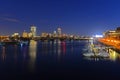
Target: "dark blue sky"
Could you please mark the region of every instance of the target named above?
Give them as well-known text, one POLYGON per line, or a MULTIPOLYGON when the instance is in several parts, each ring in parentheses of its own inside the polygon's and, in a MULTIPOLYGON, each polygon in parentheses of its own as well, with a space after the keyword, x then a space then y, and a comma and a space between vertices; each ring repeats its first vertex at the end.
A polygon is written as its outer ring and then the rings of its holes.
POLYGON ((117 27, 120 26, 120 0, 1 0, 0 3, 0 35, 3 34, 11 34, 14 32, 18 32, 22 33, 24 30, 29 31, 30 25, 33 24, 36 26, 37 26, 37 31, 39 35, 42 32, 52 32, 57 29, 56 28, 60 26, 62 28, 62 32, 65 33, 71 34, 86 35, 103 34, 101 33, 107 30, 113 30, 117 27))

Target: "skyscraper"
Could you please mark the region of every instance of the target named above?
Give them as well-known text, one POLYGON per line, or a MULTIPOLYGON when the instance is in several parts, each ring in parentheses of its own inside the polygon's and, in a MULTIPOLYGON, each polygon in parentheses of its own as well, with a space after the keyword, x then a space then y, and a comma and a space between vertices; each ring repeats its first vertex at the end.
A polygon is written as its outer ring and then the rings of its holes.
POLYGON ((53 37, 57 37, 57 34, 55 30, 53 33, 53 37))
POLYGON ((36 26, 32 25, 31 28, 32 37, 35 37, 36 35, 36 26))
POLYGON ((61 33, 61 28, 57 28, 58 37, 61 37, 62 31, 61 33))

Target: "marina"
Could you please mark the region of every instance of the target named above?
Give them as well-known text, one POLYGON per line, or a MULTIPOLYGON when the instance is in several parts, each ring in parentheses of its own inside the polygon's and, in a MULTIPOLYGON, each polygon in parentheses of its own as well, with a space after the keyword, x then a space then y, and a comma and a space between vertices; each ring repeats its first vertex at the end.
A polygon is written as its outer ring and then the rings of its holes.
POLYGON ((88 57, 102 58, 109 58, 109 50, 111 47, 100 44, 98 41, 90 40, 88 44, 87 43, 87 47, 85 53, 83 53, 83 56, 88 57))

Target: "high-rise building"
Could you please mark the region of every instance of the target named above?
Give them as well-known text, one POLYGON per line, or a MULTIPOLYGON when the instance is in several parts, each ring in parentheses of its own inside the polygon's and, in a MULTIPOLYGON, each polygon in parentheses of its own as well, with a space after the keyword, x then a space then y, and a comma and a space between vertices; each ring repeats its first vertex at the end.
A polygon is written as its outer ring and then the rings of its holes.
POLYGON ((32 25, 31 28, 32 37, 35 37, 36 35, 36 26, 32 25))
POLYGON ((32 38, 32 33, 30 33, 32 32, 28 33, 28 37, 31 38, 32 38))
POLYGON ((61 37, 62 34, 61 29, 62 28, 59 28, 57 29, 58 37, 61 37))
POLYGON ((24 38, 28 38, 28 33, 24 30, 23 34, 22 32, 22 37, 24 38))
POLYGON ((53 37, 57 37, 57 34, 55 30, 53 33, 53 37))
POLYGON ((58 35, 61 35, 62 31, 61 33, 61 28, 58 28, 57 31, 58 31, 58 35))

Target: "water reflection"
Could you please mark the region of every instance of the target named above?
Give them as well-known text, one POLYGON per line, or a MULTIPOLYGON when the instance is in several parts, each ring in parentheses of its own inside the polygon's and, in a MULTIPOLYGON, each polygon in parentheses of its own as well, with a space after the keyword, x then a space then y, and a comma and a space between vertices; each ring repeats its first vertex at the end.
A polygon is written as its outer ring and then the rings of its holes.
POLYGON ((65 55, 66 52, 66 43, 67 42, 63 41, 61 43, 62 50, 65 55))
POLYGON ((17 47, 19 46, 15 45, 14 46, 14 57, 16 63, 17 61, 17 47))
POLYGON ((54 44, 52 45, 54 45, 53 48, 55 54, 57 51, 57 42, 58 41, 54 40, 54 44))
POLYGON ((27 46, 24 46, 23 49, 23 54, 24 60, 27 56, 27 46))
POLYGON ((2 60, 5 61, 6 57, 5 49, 6 49, 4 45, 2 48, 2 60))
POLYGON ((116 52, 115 50, 109 49, 110 56, 110 60, 115 61, 118 59, 120 60, 120 53, 116 52))
POLYGON ((66 42, 64 41, 57 40, 51 41, 47 41, 47 40, 43 42, 41 42, 41 45, 38 45, 42 47, 41 48, 42 55, 51 57, 54 56, 54 58, 57 58, 57 60, 60 60, 60 57, 64 55, 66 52, 66 42))
POLYGON ((103 60, 101 61, 111 60, 108 58, 94 58, 88 57, 84 57, 85 60, 96 61, 98 61, 103 60))
POLYGON ((66 53, 66 42, 64 41, 60 41, 56 44, 58 44, 57 49, 57 55, 58 53, 57 57, 58 55, 58 60, 61 61, 59 60, 63 58, 60 57, 64 57, 66 53))
POLYGON ((49 47, 48 49, 51 55, 53 52, 53 41, 50 41, 49 44, 48 48, 49 47))
POLYGON ((29 55, 30 57, 29 66, 32 72, 33 70, 34 72, 36 58, 37 45, 37 42, 33 40, 31 40, 29 46, 29 55))
POLYGON ((74 44, 72 40, 70 43, 70 49, 72 54, 74 50, 74 49, 73 45, 74 47, 73 43, 74 44))
POLYGON ((60 58, 61 52, 61 41, 59 40, 57 44, 58 45, 57 48, 58 58, 60 58))
POLYGON ((48 52, 48 41, 46 40, 47 41, 42 42, 42 52, 43 54, 47 54, 48 52))

